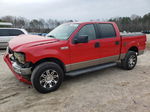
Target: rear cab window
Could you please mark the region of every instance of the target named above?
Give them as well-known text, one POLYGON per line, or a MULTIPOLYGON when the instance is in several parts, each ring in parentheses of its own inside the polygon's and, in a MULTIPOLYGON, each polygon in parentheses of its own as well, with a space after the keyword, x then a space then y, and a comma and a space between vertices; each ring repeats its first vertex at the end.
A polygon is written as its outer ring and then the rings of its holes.
POLYGON ((98 25, 97 23, 98 35, 97 37, 100 38, 112 38, 116 37, 116 32, 113 25, 109 23, 99 23, 98 25))

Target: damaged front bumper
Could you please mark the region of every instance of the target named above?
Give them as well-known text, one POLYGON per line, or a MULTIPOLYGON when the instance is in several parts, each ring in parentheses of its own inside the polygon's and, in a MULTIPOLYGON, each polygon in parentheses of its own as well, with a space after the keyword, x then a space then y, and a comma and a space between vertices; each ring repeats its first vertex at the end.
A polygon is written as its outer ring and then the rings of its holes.
POLYGON ((12 62, 12 65, 13 69, 15 72, 24 76, 24 75, 27 76, 25 75, 30 75, 31 73, 31 67, 27 68, 23 68, 16 63, 17 62, 12 62))
POLYGON ((17 62, 12 62, 9 57, 9 54, 5 54, 4 56, 4 60, 7 64, 8 66, 14 74, 18 80, 19 80, 28 84, 31 84, 31 81, 28 80, 24 77, 27 76, 31 75, 31 67, 29 68, 23 68, 16 63, 17 62))

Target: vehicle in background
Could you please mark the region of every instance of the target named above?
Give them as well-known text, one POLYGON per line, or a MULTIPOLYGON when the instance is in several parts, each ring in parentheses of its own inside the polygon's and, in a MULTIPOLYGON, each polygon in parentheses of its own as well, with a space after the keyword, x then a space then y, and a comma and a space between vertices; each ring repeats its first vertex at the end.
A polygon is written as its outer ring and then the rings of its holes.
POLYGON ((0 27, 4 27, 4 28, 8 27, 9 28, 13 26, 13 24, 8 22, 0 22, 0 27))
POLYGON ((114 22, 80 22, 82 23, 76 22, 78 23, 69 23, 63 24, 59 26, 50 32, 46 37, 29 35, 22 35, 15 38, 10 41, 6 54, 4 55, 4 59, 7 64, 12 71, 18 79, 29 84, 32 84, 34 88, 38 91, 42 93, 52 92, 59 88, 59 87, 63 81, 64 76, 68 75, 69 76, 75 76, 81 74, 98 70, 114 66, 118 64, 124 69, 129 70, 133 69, 136 65, 137 61, 137 56, 143 54, 145 49, 146 43, 146 36, 142 33, 128 34, 120 35, 120 32, 117 26, 114 22))
POLYGON ((0 28, 0 48, 6 48, 8 46, 8 42, 13 38, 19 35, 26 34, 28 34, 26 30, 25 29, 13 28, 0 28))
POLYGON ((42 33, 41 36, 45 36, 49 33, 42 33))

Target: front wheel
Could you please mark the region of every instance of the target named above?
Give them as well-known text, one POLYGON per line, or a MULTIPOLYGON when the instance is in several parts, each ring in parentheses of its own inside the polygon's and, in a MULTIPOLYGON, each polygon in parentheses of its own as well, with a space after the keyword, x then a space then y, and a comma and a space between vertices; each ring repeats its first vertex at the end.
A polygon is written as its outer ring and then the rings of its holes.
POLYGON ((132 69, 136 66, 137 60, 137 56, 136 52, 132 51, 129 51, 126 55, 125 57, 121 62, 122 67, 127 70, 131 70, 132 69))
POLYGON ((33 71, 31 78, 31 81, 33 86, 38 92, 42 93, 46 93, 51 92, 57 90, 60 86, 63 80, 64 74, 63 70, 61 68, 58 64, 51 62, 45 62, 43 63, 42 63, 36 67, 33 71))

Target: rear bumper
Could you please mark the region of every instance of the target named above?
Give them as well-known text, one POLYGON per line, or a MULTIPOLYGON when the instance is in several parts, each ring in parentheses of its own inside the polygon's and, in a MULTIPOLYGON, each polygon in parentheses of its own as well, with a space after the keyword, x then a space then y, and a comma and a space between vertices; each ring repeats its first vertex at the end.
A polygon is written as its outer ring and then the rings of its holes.
POLYGON ((19 71, 21 74, 22 70, 20 69, 19 69, 12 64, 9 58, 9 55, 7 54, 4 55, 4 60, 7 64, 8 66, 16 77, 17 79, 28 84, 31 84, 31 81, 29 81, 26 79, 20 74, 19 75, 19 71))

